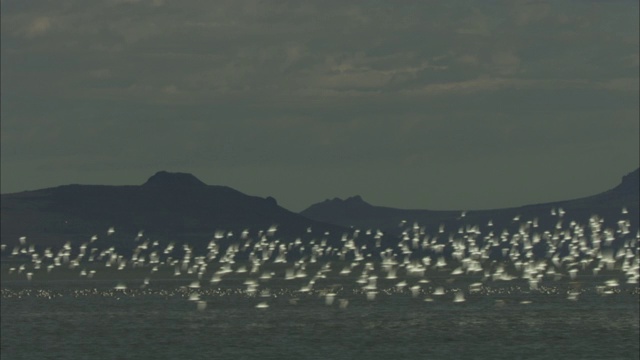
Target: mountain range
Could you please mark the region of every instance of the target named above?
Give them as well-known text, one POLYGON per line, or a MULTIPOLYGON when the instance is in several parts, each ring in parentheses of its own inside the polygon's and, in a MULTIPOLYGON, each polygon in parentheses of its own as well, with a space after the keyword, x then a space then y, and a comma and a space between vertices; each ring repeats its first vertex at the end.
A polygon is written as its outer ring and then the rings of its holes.
POLYGON ((218 232, 239 232, 247 230, 257 234, 262 230, 265 234, 271 226, 277 226, 277 236, 291 238, 308 233, 307 229, 311 228, 313 234, 322 235, 326 233, 341 235, 345 229, 340 226, 314 221, 279 206, 274 198, 250 196, 226 186, 207 185, 191 174, 160 171, 149 178, 144 184, 137 186, 69 185, 32 191, 1 195, 1 207, 0 214, 2 243, 9 245, 18 241, 19 237, 25 236, 32 242, 49 246, 58 246, 67 242, 85 241, 94 234, 101 236, 111 227, 114 231, 113 241, 126 241, 137 236, 139 231, 156 239, 183 241, 195 240, 195 243, 206 243, 218 232))
POLYGON ((567 222, 575 221, 586 225, 592 215, 598 215, 607 227, 615 227, 620 219, 634 219, 631 224, 632 230, 637 230, 639 203, 639 168, 622 178, 620 184, 611 189, 595 195, 582 198, 509 208, 467 211, 410 210, 371 205, 357 195, 346 199, 334 198, 312 205, 300 213, 306 217, 318 221, 356 228, 374 228, 397 235, 403 231, 399 224, 407 222, 410 227, 414 222, 425 228, 427 232, 437 231, 443 225, 450 227, 465 224, 480 225, 481 230, 488 228, 490 220, 494 229, 514 227, 520 222, 536 219, 538 226, 547 229, 555 227, 560 217, 567 222), (624 207, 628 214, 621 214, 624 207))
POLYGON ((404 229, 400 225, 421 227, 428 232, 455 231, 462 226, 479 225, 481 231, 492 229, 513 229, 524 221, 534 222, 542 228, 552 228, 558 221, 587 223, 592 215, 600 215, 605 226, 615 228, 621 219, 632 219, 631 230, 636 232, 639 206, 639 169, 623 177, 619 185, 605 192, 584 198, 502 209, 467 211, 410 210, 370 205, 358 195, 344 200, 336 198, 312 205, 300 213, 294 213, 280 206, 274 198, 251 196, 226 186, 207 185, 191 174, 161 171, 153 175, 143 185, 117 186, 95 185, 68 185, 1 195, 0 221, 2 244, 16 244, 21 236, 26 236, 32 243, 44 246, 59 246, 68 241, 75 242, 85 241, 94 234, 106 238, 107 229, 114 228, 116 235, 109 240, 115 244, 128 241, 140 232, 157 239, 206 243, 217 233, 240 232, 245 230, 262 237, 270 227, 277 226, 277 236, 285 241, 297 239, 325 238, 331 242, 338 242, 344 233, 353 233, 354 228, 389 234, 385 241, 395 241, 404 229))

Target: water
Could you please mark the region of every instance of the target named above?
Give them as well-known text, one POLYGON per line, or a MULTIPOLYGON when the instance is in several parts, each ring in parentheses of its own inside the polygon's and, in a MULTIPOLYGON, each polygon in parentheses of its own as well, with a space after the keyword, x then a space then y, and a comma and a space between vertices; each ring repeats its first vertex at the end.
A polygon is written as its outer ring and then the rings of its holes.
POLYGON ((394 281, 379 280, 377 297, 371 302, 357 286, 342 286, 337 276, 320 279, 308 294, 297 291, 306 280, 286 281, 278 278, 263 282, 256 293, 250 296, 230 278, 216 285, 207 284, 197 289, 188 289, 191 280, 154 279, 148 287, 140 288, 141 280, 115 272, 103 279, 79 280, 62 277, 25 281, 3 271, 1 318, 1 350, 3 359, 119 359, 138 358, 161 359, 414 359, 418 358, 443 359, 639 359, 638 292, 636 286, 622 286, 609 294, 604 294, 595 287, 607 277, 586 277, 576 282, 555 282, 541 285, 541 291, 531 291, 516 281, 494 283, 476 292, 466 290, 473 279, 457 279, 452 282, 433 276, 430 284, 422 284, 418 295, 413 297, 409 288, 415 281, 402 290, 393 287, 394 281), (197 292, 206 305, 204 310, 197 310, 197 301, 189 301, 189 295, 197 292), (461 288, 465 293, 465 302, 454 304, 454 293, 461 288), (324 294, 330 291, 336 294, 333 304, 327 306, 324 294), (114 284, 126 280, 129 289, 114 291, 114 284), (576 300, 569 300, 567 295, 579 286, 580 292, 576 300), (437 286, 445 287, 445 296, 432 295, 437 286), (261 309, 255 306, 266 300, 269 308, 261 309))
POLYGON ((99 239, 55 249, 40 249, 23 237, 19 245, 2 247, 1 278, 1 329, 0 344, 2 359, 391 359, 640 359, 638 282, 640 278, 638 252, 639 234, 631 234, 622 220, 618 230, 601 228, 601 220, 592 216, 588 227, 573 222, 541 232, 531 220, 521 224, 517 233, 482 234, 473 226, 439 237, 422 234, 419 226, 410 227, 398 244, 386 249, 374 239, 345 235, 337 246, 321 240, 281 242, 270 229, 257 237, 217 234, 205 250, 185 243, 179 247, 138 237, 129 242, 132 248, 119 254, 111 240, 99 239), (548 252, 542 256, 534 254, 534 248, 548 252))

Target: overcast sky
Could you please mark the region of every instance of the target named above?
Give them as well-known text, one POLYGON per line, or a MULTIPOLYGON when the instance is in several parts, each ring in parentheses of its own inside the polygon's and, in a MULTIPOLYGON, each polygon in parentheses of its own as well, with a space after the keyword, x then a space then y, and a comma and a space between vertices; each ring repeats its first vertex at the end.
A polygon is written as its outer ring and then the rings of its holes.
POLYGON ((359 195, 372 204, 403 208, 472 209, 506 207, 586 196, 608 189, 639 165, 639 1, 586 1, 224 1, 71 1, 1 0, 1 192, 7 193, 68 184, 141 184, 158 170, 189 172, 208 184, 226 185, 251 195, 274 196, 280 204, 296 212, 327 198, 359 195))

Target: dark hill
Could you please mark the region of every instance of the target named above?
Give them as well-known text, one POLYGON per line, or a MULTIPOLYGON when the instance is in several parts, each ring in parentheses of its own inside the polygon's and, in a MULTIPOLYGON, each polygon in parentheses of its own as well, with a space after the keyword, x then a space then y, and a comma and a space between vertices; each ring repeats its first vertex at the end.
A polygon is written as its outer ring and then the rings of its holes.
POLYGON ((148 179, 142 186, 146 188, 156 188, 168 190, 185 189, 200 189, 207 186, 206 184, 195 177, 194 175, 186 173, 171 173, 164 171, 159 171, 148 179))
POLYGON ((574 221, 586 224, 592 215, 598 215, 606 221, 604 225, 615 228, 619 219, 630 219, 634 232, 638 227, 637 221, 639 210, 639 170, 637 169, 624 177, 619 185, 610 190, 592 196, 571 200, 561 201, 510 208, 472 211, 464 212, 460 211, 410 210, 370 205, 358 195, 344 200, 337 198, 314 204, 300 213, 311 219, 343 226, 378 229, 397 235, 402 229, 397 225, 404 220, 410 225, 416 222, 430 231, 437 231, 442 223, 449 229, 465 224, 472 225, 480 225, 482 230, 486 230, 486 224, 491 220, 496 230, 518 226, 513 219, 519 216, 520 220, 529 221, 537 218, 540 228, 552 229, 558 221, 558 216, 551 215, 553 209, 563 209, 566 213, 563 217, 564 222, 574 221), (625 216, 621 214, 622 207, 629 211, 625 216))
POLYGON ((87 241, 94 233, 102 237, 110 227, 115 227, 117 238, 126 241, 134 238, 140 230, 144 230, 144 234, 157 239, 198 241, 202 243, 209 241, 217 230, 240 231, 247 229, 256 234, 261 230, 266 230, 273 224, 278 226, 277 236, 283 240, 306 234, 306 228, 311 227, 314 235, 329 232, 339 238, 347 230, 339 226, 321 223, 304 217, 278 206, 275 199, 250 196, 228 187, 207 185, 191 174, 160 172, 149 178, 142 186, 69 185, 32 191, 1 195, 1 229, 2 243, 10 245, 17 242, 20 236, 27 236, 31 243, 50 246, 57 246, 67 241, 87 241))

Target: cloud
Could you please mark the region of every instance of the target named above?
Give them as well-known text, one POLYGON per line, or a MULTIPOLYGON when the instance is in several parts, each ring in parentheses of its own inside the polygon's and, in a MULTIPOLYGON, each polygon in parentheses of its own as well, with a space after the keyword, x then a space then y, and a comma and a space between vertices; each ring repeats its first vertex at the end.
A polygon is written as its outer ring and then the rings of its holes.
MULTIPOLYGON (((114 77, 128 77, 130 85, 161 89, 170 84, 194 96, 196 102, 221 94, 238 95, 260 92, 288 94, 300 92, 331 93, 337 90, 354 95, 361 91, 409 91, 415 87, 466 88, 480 77, 551 78, 547 73, 566 68, 571 69, 575 80, 595 70, 580 59, 580 53, 557 38, 553 31, 554 25, 561 32, 566 24, 544 22, 545 19, 566 18, 569 25, 586 14, 573 15, 541 2, 508 2, 503 10, 480 6, 467 10, 461 5, 451 5, 449 9, 433 5, 393 6, 377 9, 352 5, 338 5, 334 8, 317 8, 310 2, 302 2, 293 6, 278 6, 255 2, 222 2, 214 6, 203 2, 182 6, 169 2, 157 8, 144 1, 109 4, 75 3, 76 12, 66 12, 56 35, 66 40, 66 48, 52 49, 45 43, 32 45, 34 51, 45 51, 59 57, 91 58, 91 68, 109 68, 114 77), (496 19, 509 14, 520 14, 511 20, 536 29, 500 28, 509 25, 496 19), (495 34, 492 39, 475 38, 472 34, 495 34), (440 21, 445 11, 452 18, 450 24, 440 21), (524 37, 532 38, 525 42, 513 41, 524 37), (476 29, 460 33, 459 29, 476 29), (546 62, 545 55, 554 61, 546 62)), ((77 79, 78 86, 65 87, 80 96, 86 91, 81 80, 77 79)), ((34 29, 50 29, 51 21, 45 21, 34 29)), ((8 13, 8 21, 18 21, 20 14, 8 13)), ((161 96, 161 92, 148 91, 149 96, 161 96)), ((122 89, 118 86, 112 89, 115 94, 122 89)), ((108 96, 103 86, 101 92, 108 96)), ((633 64, 631 56, 627 62, 633 64)))
POLYGON ((456 32, 463 35, 490 36, 492 31, 492 29, 487 16, 477 9, 473 9, 473 14, 467 17, 461 21, 461 25, 457 28, 456 32))
POLYGON ((147 39, 162 33, 162 31, 158 25, 153 21, 148 21, 131 18, 124 18, 109 25, 110 30, 119 35, 123 39, 126 44, 134 44, 142 40, 147 39))
POLYGON ((545 20, 551 16, 551 5, 549 2, 536 0, 532 1, 528 0, 524 1, 520 0, 518 1, 514 1, 511 10, 511 16, 513 16, 514 22, 519 26, 524 26, 545 20))
POLYGON ((512 51, 502 50, 491 55, 492 71, 500 75, 512 75, 516 74, 520 67, 521 59, 512 51))
POLYGON ((32 21, 26 29, 25 33, 27 37, 33 37, 41 35, 49 31, 51 27, 51 19, 47 17, 38 17, 32 21))
POLYGON ((640 78, 636 77, 630 77, 626 78, 619 78, 611 79, 606 81, 601 85, 603 89, 615 91, 636 92, 640 91, 640 78))
POLYGON ((285 168, 295 178, 297 168, 309 169, 308 182, 326 171, 345 170, 362 181, 386 167, 399 178, 429 179, 425 172, 430 163, 443 173, 462 175, 446 168, 471 164, 471 155, 486 166, 498 166, 487 161, 518 153, 536 163, 529 154, 536 152, 562 170, 561 163, 581 163, 581 157, 607 147, 613 139, 622 145, 603 153, 627 152, 625 163, 636 161, 638 100, 638 2, 547 2, 503 1, 497 3, 462 1, 400 3, 382 2, 376 6, 330 1, 319 7, 315 1, 268 2, 260 1, 102 1, 64 0, 56 2, 36 1, 2 3, 2 139, 3 169, 44 166, 72 171, 76 163, 88 172, 104 167, 134 169, 183 163, 209 170, 237 174, 228 181, 245 181, 255 168, 276 180, 269 167, 285 168), (628 129, 621 134, 614 133, 615 128, 628 129))

